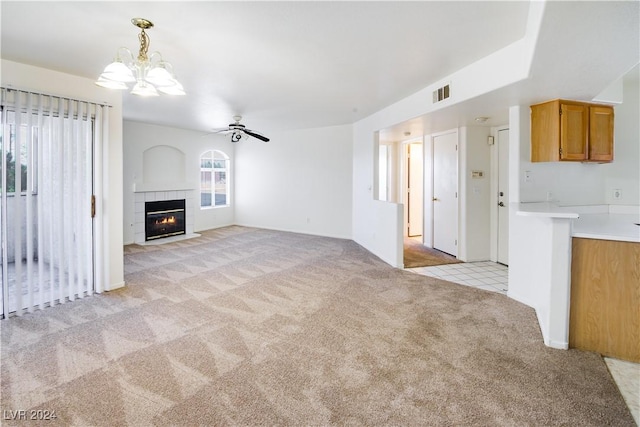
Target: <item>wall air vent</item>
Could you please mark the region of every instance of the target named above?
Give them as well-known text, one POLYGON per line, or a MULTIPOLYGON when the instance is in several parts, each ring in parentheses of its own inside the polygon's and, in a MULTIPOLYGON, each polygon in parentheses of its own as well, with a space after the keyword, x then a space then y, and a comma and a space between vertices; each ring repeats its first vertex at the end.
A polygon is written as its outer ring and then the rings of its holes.
POLYGON ((434 104, 449 98, 450 94, 450 88, 449 84, 446 85, 433 91, 433 102, 434 104))

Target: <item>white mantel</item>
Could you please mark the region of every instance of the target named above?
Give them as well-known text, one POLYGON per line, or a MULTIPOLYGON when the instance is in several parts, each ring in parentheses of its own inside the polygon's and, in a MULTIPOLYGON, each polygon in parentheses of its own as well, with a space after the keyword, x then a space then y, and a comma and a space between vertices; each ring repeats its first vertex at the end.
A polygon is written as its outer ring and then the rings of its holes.
POLYGON ((197 188, 196 184, 185 182, 156 183, 137 183, 137 182, 133 184, 133 193, 148 192, 161 192, 172 191, 189 190, 193 190, 197 188))

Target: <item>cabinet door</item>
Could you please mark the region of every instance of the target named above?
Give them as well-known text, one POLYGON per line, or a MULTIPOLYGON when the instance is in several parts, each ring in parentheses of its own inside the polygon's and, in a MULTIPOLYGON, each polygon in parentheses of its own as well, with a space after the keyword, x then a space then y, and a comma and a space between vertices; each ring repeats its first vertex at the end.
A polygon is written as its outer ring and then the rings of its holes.
POLYGON ((640 362, 640 317, 637 312, 640 304, 640 243, 580 238, 572 238, 571 284, 570 295, 569 347, 598 352, 604 355, 637 363, 640 362))
POLYGON ((589 125, 589 107, 577 104, 561 104, 561 129, 560 160, 586 160, 588 155, 587 148, 587 141, 589 125))
POLYGON ((588 149, 589 159, 599 161, 613 161, 613 144, 614 122, 614 111, 612 107, 608 106, 592 106, 590 109, 590 124, 588 149))

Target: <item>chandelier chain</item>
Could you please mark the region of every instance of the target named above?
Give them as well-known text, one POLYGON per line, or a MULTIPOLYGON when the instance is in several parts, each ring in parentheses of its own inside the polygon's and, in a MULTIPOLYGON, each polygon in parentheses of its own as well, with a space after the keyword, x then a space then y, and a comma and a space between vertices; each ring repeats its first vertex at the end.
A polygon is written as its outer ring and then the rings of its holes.
POLYGON ((150 42, 150 38, 149 37, 144 30, 145 29, 142 29, 140 35, 139 33, 140 48, 139 52, 138 59, 141 62, 145 62, 149 59, 148 58, 147 54, 150 42))

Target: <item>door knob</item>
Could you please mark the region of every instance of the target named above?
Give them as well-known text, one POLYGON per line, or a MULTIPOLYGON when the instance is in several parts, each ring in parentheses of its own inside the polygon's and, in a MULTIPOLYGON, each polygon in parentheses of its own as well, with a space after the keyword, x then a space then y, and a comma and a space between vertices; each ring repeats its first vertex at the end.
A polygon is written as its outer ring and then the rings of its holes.
POLYGON ((505 206, 503 202, 502 201, 498 203, 499 208, 500 207, 504 207, 505 206))
POLYGON ((439 199, 435 197, 431 200, 435 201, 439 201, 439 199))

